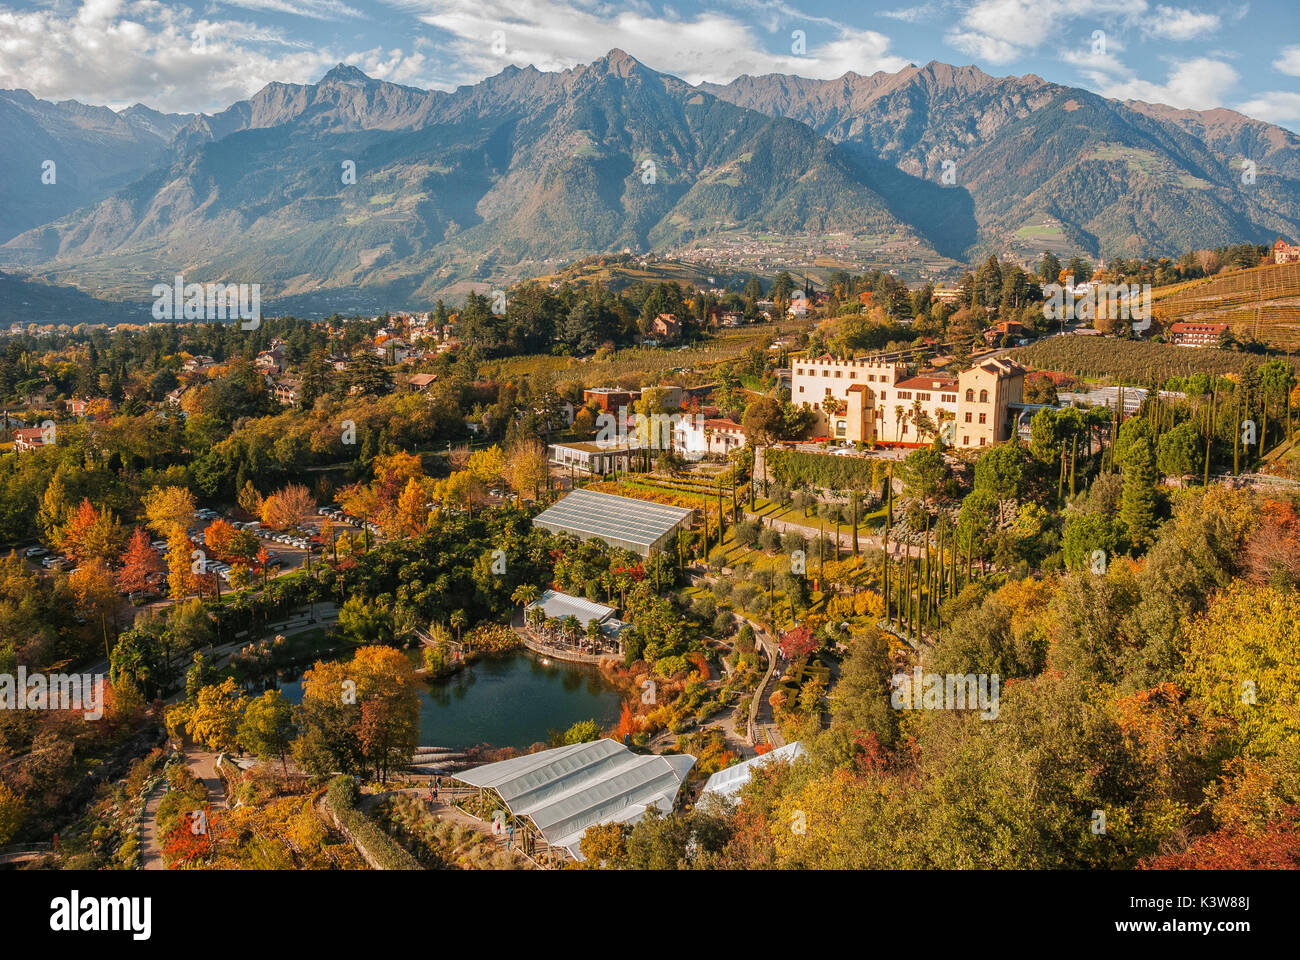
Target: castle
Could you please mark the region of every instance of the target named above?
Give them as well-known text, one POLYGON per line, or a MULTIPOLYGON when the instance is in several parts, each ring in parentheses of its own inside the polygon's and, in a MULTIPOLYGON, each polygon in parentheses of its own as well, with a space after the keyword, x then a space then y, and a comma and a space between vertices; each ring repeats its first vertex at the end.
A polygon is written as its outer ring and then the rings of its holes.
POLYGON ((793 363, 791 401, 796 405, 804 405, 817 416, 813 433, 848 442, 878 442, 911 446, 924 445, 937 429, 948 444, 960 448, 979 448, 1007 439, 1011 431, 1009 403, 1021 402, 1025 369, 1004 358, 989 359, 958 375, 931 372, 907 378, 905 364, 872 359, 838 360, 825 356, 793 363))

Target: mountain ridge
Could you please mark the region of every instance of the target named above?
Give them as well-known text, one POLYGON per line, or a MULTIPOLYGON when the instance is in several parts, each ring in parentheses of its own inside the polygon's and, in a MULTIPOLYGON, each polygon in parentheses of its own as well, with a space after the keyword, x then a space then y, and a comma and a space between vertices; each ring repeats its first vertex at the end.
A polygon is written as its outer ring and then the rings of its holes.
MULTIPOLYGON (((615 49, 595 61, 555 72, 515 66, 448 93, 392 84, 341 62, 314 84, 271 83, 226 110, 184 118, 152 168, 103 199, 27 230, 0 247, 0 263, 35 268, 45 276, 124 296, 179 266, 225 279, 264 275, 273 296, 360 285, 426 297, 465 281, 506 281, 560 260, 613 251, 685 248, 713 237, 766 231, 788 236, 834 232, 895 240, 949 257, 1008 251, 1023 256, 1052 244, 1110 256, 1165 252, 1300 231, 1300 137, 1229 111, 1195 112, 1115 100, 1030 75, 996 78, 975 67, 941 63, 820 80, 777 74, 692 85, 615 49), (1253 193, 1232 186, 1233 150, 1257 151, 1262 175, 1253 193), (352 190, 338 176, 350 160, 359 174, 352 190)), ((156 130, 177 122, 137 104, 129 122, 156 130)))

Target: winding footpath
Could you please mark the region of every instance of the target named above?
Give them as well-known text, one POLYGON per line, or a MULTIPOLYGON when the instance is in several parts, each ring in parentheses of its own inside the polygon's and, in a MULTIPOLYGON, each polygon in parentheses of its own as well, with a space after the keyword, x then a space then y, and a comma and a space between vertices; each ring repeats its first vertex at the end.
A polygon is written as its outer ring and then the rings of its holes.
MULTIPOLYGON (((141 830, 142 870, 166 870, 157 824, 157 808, 168 790, 165 778, 152 791, 146 803, 142 818, 141 830)), ((205 785, 211 809, 215 811, 227 808, 224 792, 224 782, 215 766, 218 754, 204 751, 185 752, 186 766, 192 774, 205 785)))

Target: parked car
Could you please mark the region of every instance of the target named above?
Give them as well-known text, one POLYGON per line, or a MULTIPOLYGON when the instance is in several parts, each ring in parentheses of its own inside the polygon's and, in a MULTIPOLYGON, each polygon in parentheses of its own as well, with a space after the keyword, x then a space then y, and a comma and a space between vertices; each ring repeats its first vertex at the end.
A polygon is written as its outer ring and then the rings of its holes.
POLYGON ((42 556, 48 554, 48 550, 46 548, 39 546, 34 546, 29 548, 25 551, 25 555, 29 558, 33 558, 42 556))
POLYGON ((157 540, 150 543, 153 549, 165 552, 168 548, 168 543, 164 540, 157 540))

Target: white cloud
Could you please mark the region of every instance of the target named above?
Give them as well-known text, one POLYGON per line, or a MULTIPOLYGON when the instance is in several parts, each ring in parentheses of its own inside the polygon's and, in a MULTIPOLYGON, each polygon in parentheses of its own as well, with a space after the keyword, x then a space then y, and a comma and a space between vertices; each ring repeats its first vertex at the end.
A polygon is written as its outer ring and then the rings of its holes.
POLYGON ((1143 23, 1143 31, 1150 35, 1170 40, 1185 41, 1216 30, 1220 24, 1220 17, 1215 14, 1208 14, 1182 8, 1174 8, 1159 4, 1155 10, 1155 14, 1143 23))
POLYGON ((1258 94, 1251 99, 1236 106, 1235 110, 1255 118, 1295 129, 1300 122, 1300 93, 1281 91, 1269 91, 1258 94))
POLYGON ((196 17, 190 8, 148 0, 87 0, 72 14, 57 7, 16 11, 0 8, 0 88, 25 88, 36 96, 49 99, 78 99, 120 107, 139 101, 161 110, 184 111, 223 109, 232 102, 250 95, 270 81, 311 82, 343 57, 255 24, 237 20, 196 17))
POLYGON ((339 0, 219 0, 223 5, 255 10, 259 10, 291 14, 317 20, 327 20, 360 19, 366 17, 363 13, 339 0))
POLYGON ((1069 48, 1061 52, 1060 56, 1062 61, 1078 67, 1089 76, 1104 75, 1125 77, 1132 75, 1131 67, 1116 55, 1124 52, 1125 48, 1117 39, 1109 38, 1103 49, 1088 41, 1077 48, 1069 48))
POLYGON ((951 31, 945 36, 945 40, 950 46, 979 60, 996 64, 1008 63, 1020 57, 1024 50, 1012 43, 977 32, 967 31, 951 31))
POLYGON ((1118 99, 1132 99, 1164 104, 1185 109, 1207 109, 1224 106, 1239 81, 1238 73, 1227 63, 1207 58, 1197 58, 1174 63, 1163 84, 1150 82, 1133 77, 1118 79, 1098 73, 1091 75, 1101 95, 1118 99))
POLYGON ((908 23, 921 23, 932 19, 938 11, 935 5, 931 3, 926 3, 919 6, 902 8, 893 10, 879 12, 880 16, 908 23))
POLYGON ((1280 72, 1292 76, 1300 76, 1300 45, 1291 45, 1282 49, 1278 59, 1273 62, 1272 66, 1280 72))
POLYGON ((348 62, 358 66, 368 76, 394 83, 420 87, 428 86, 426 81, 430 66, 423 54, 419 53, 408 54, 397 48, 386 51, 378 48, 355 54, 348 58, 348 62))
POLYGON ((996 63, 1006 63, 1046 45, 1062 45, 1073 21, 1082 20, 1092 23, 1091 30, 1112 24, 1124 26, 1148 10, 1145 0, 976 0, 964 10, 958 25, 946 34, 945 42, 963 52, 996 63))
POLYGON ((864 73, 901 70, 909 61, 889 52, 890 40, 885 34, 838 25, 817 26, 824 18, 806 17, 781 5, 751 2, 744 5, 764 12, 780 6, 782 43, 788 52, 770 53, 756 36, 751 21, 720 13, 704 12, 691 17, 677 17, 668 12, 657 16, 641 10, 594 4, 578 7, 559 0, 389 0, 426 23, 451 35, 448 51, 466 82, 497 72, 506 64, 533 65, 542 70, 562 70, 597 59, 613 48, 625 49, 651 68, 676 75, 690 82, 727 82, 739 75, 784 72, 815 78, 834 78, 848 71, 864 73), (790 31, 805 29, 806 54, 792 53, 790 31), (504 54, 493 52, 493 34, 499 30, 504 36, 504 54))

